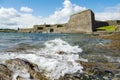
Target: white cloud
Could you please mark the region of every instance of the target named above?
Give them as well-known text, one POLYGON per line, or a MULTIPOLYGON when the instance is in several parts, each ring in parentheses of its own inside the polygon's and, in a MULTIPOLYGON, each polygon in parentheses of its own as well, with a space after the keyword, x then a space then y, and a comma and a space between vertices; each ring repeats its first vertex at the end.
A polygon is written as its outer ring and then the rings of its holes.
POLYGON ((95 14, 96 20, 120 20, 120 4, 117 5, 113 7, 109 7, 105 8, 104 12, 98 13, 95 14))
POLYGON ((31 14, 27 14, 18 12, 18 11, 13 8, 6 8, 2 7, 1 9, 0 7, 0 28, 11 28, 26 27, 32 27, 32 25, 38 23, 40 21, 38 17, 36 17, 31 14))
POLYGON ((7 8, 1 7, 0 10, 0 18, 6 19, 10 19, 16 17, 20 16, 19 15, 19 13, 13 8, 7 8))
POLYGON ((87 9, 85 7, 81 7, 75 4, 73 4, 69 1, 71 0, 65 0, 63 3, 63 8, 55 11, 54 14, 51 15, 46 19, 47 23, 52 23, 52 24, 59 23, 66 23, 69 19, 70 15, 71 15, 78 12, 85 10, 87 9), (51 21, 52 21, 53 22, 51 22, 51 21))
MULTIPOLYGON (((45 22, 49 24, 64 23, 66 23, 69 19, 70 15, 74 14, 75 13, 80 12, 87 9, 86 7, 82 7, 78 5, 74 4, 71 3, 70 0, 64 0, 63 4, 63 8, 62 6, 61 8, 56 10, 53 14, 49 15, 49 17, 35 16, 31 13, 23 13, 24 12, 32 12, 33 10, 27 7, 23 7, 22 6, 21 11, 23 11, 22 13, 16 10, 17 9, 11 8, 7 8, 1 7, 0 10, 0 28, 19 28, 17 27, 24 28, 33 27, 33 25, 38 24, 44 24, 45 22)), ((113 7, 107 7, 104 11, 104 12, 99 13, 95 13, 95 16, 97 20, 111 20, 109 19, 114 20, 119 19, 120 21, 120 4, 117 5, 113 7)))
POLYGON ((24 12, 33 12, 33 10, 31 8, 27 7, 21 7, 21 9, 20 10, 24 12))
POLYGON ((0 10, 0 25, 1 29, 3 26, 5 28, 9 26, 9 27, 12 26, 17 25, 17 23, 12 20, 13 18, 20 17, 20 14, 13 8, 7 8, 1 7, 0 10))
MULTIPOLYGON (((33 25, 38 24, 42 24, 46 22, 46 23, 51 24, 62 23, 66 23, 68 20, 70 16, 71 15, 78 12, 82 11, 86 9, 85 7, 81 7, 75 4, 73 4, 69 1, 71 0, 65 0, 63 3, 63 7, 53 12, 55 13, 52 14, 48 16, 50 17, 44 17, 40 16, 42 17, 32 15, 31 13, 27 14, 29 13, 23 13, 19 12, 13 8, 3 8, 5 7, 0 8, 0 28, 19 28, 17 27, 24 28, 33 27, 33 25)), ((21 11, 26 12, 32 12, 33 10, 27 7, 23 7, 22 6, 21 11)))

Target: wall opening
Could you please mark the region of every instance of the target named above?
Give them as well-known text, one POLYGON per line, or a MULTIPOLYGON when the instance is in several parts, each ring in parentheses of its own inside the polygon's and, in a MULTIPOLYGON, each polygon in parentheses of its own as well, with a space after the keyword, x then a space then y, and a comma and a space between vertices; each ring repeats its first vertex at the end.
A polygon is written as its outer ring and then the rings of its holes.
POLYGON ((51 27, 51 25, 45 25, 45 27, 51 27))
POLYGON ((57 25, 57 28, 62 27, 64 26, 62 25, 57 25))
POLYGON ((54 31, 53 27, 51 30, 50 28, 50 32, 54 32, 54 31))
POLYGON ((43 27, 37 27, 37 30, 43 30, 43 27))

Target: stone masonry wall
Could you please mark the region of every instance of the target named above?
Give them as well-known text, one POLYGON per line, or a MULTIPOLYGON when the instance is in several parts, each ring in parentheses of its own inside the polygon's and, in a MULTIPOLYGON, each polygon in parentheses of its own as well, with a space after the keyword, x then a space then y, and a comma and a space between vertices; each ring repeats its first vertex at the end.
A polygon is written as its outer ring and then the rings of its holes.
POLYGON ((40 33, 38 32, 43 33, 90 33, 96 31, 96 28, 104 26, 120 25, 120 20, 116 20, 102 21, 95 21, 95 17, 93 12, 89 9, 90 10, 86 10, 76 14, 72 14, 74 15, 70 16, 70 21, 69 19, 68 23, 64 24, 46 25, 48 24, 38 25, 34 25, 33 28, 24 29, 20 29, 19 32, 36 32, 40 33))
POLYGON ((90 10, 86 10, 80 13, 76 14, 75 14, 71 16, 67 26, 69 30, 68 32, 72 33, 70 32, 74 33, 85 32, 93 32, 95 28, 95 22, 94 13, 90 10))
POLYGON ((107 21, 108 24, 111 25, 120 25, 120 20, 111 20, 107 21))
POLYGON ((106 26, 115 26, 120 25, 120 20, 109 20, 107 21, 96 21, 95 24, 96 24, 96 28, 106 26))

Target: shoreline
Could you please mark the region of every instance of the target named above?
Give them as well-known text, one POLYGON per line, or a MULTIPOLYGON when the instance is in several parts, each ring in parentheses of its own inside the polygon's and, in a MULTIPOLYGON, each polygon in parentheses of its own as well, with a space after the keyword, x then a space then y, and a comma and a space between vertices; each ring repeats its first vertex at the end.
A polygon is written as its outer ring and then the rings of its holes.
MULTIPOLYGON (((12 48, 13 51, 7 51, 8 55, 7 54, 3 54, 6 56, 0 55, 4 57, 1 58, 2 61, 2 58, 6 57, 9 59, 5 60, 5 63, 0 64, 0 70, 1 70, 4 77, 0 75, 0 77, 4 79, 7 78, 8 80, 8 77, 6 76, 10 75, 9 79, 13 80, 12 79, 13 73, 14 72, 15 74, 14 69, 19 71, 25 69, 24 73, 29 74, 30 74, 30 78, 28 75, 27 77, 29 78, 36 79, 52 80, 52 78, 50 79, 44 74, 45 69, 43 71, 41 67, 38 66, 41 66, 40 62, 44 58, 46 58, 50 59, 52 56, 49 55, 49 54, 53 52, 54 50, 51 52, 49 52, 50 50, 55 48, 55 51, 57 46, 57 51, 61 50, 60 54, 59 52, 51 54, 55 56, 54 54, 56 54, 60 56, 60 57, 65 56, 64 58, 60 58, 58 61, 61 59, 65 59, 60 65, 54 64, 52 65, 57 67, 55 68, 57 68, 54 73, 54 68, 53 71, 54 74, 57 70, 62 72, 65 69, 60 69, 63 62, 66 61, 67 56, 66 55, 70 56, 74 55, 74 57, 70 57, 71 58, 70 61, 64 63, 65 67, 64 68, 68 67, 68 71, 73 69, 73 67, 70 68, 66 65, 66 64, 70 65, 71 64, 73 65, 75 69, 81 66, 83 71, 82 73, 78 71, 79 72, 69 73, 64 74, 66 75, 62 75, 57 79, 55 80, 69 80, 67 79, 76 80, 85 80, 89 79, 90 80, 97 79, 101 80, 102 79, 119 79, 120 69, 120 63, 116 61, 115 61, 120 55, 118 51, 115 51, 115 49, 110 47, 111 48, 107 48, 110 44, 114 45, 117 50, 120 49, 117 47, 119 47, 118 42, 116 46, 112 41, 120 41, 120 33, 111 33, 107 34, 103 33, 105 34, 100 34, 96 35, 96 34, 91 35, 87 35, 87 36, 83 34, 82 37, 78 34, 76 35, 69 35, 69 38, 67 34, 65 38, 68 38, 73 40, 72 38, 76 39, 79 38, 77 43, 77 41, 75 39, 76 44, 72 45, 71 46, 68 42, 61 39, 57 40, 55 39, 57 38, 51 38, 56 40, 48 40, 47 41, 47 47, 43 47, 43 50, 42 52, 41 55, 38 47, 38 52, 34 51, 34 49, 30 51, 29 50, 30 46, 28 45, 25 46, 24 44, 20 46, 16 47, 15 46, 16 50, 15 52, 12 48), (73 52, 79 50, 81 53, 79 54, 75 54, 75 56, 72 52, 70 55, 69 51, 72 49, 73 52), (111 40, 110 42, 106 44, 103 43, 102 45, 98 43, 99 42, 104 41, 104 39, 107 40, 111 40), (42 54, 43 53, 47 53, 48 51, 48 55, 49 56, 44 57, 45 55, 42 54), (92 44, 96 39, 101 41, 96 42, 95 44, 92 44), (54 44, 58 44, 55 46, 53 45, 54 46, 50 47, 50 43, 54 44), (64 52, 65 48, 68 49, 68 53, 64 52), (88 61, 89 62, 83 61, 81 60, 83 59, 87 59, 88 61), (111 58, 117 58, 113 61, 110 61, 113 59, 111 58), (13 69, 12 71, 10 67, 13 66, 14 65, 13 69), (74 58, 75 58, 75 61, 70 62, 74 58), (81 42, 85 43, 86 44, 80 45, 81 43, 82 44, 81 42), (112 50, 114 51, 111 53, 108 53, 112 50), (75 62, 76 66, 72 63, 73 62, 75 62), (9 71, 9 74, 6 73, 6 71, 9 71), (90 41, 88 44, 87 42, 90 40, 90 41), (81 52, 81 50, 82 48, 83 52, 81 52), (101 53, 102 49, 104 51, 101 53), (79 49, 76 50, 76 47, 77 48, 79 49), (108 55, 110 55, 110 59, 109 57, 108 55), (77 38, 73 37, 76 36, 77 38), (83 39, 81 38, 85 38, 86 39, 83 39), (82 41, 80 42, 80 39, 82 41), (78 44, 79 41, 80 44, 78 44), (27 57, 28 55, 29 57, 29 58, 27 57), (19 67, 21 69, 19 70, 19 67), (66 47, 64 46, 67 45, 66 47), (78 45, 79 47, 76 46, 78 45), (44 72, 39 72, 42 71, 44 72), (61 46, 62 44, 62 48, 61 46), (28 54, 27 52, 28 50, 28 54), (33 61, 32 59, 33 57, 33 61), (39 59, 40 61, 38 61, 39 59), (101 39, 98 39, 99 38, 101 39), (68 48, 69 47, 71 48, 68 48), (74 49, 75 48, 75 51, 74 49), (98 51, 99 50, 101 51, 98 51), (39 62, 36 62, 37 61, 39 62), (59 65, 59 68, 58 67, 59 65)), ((29 34, 23 37, 28 37, 28 40, 35 39, 39 38, 38 37, 34 38, 36 34, 31 34, 33 35, 31 39, 29 37, 32 35, 28 33, 29 34)), ((19 74, 18 77, 16 74, 16 79, 26 79, 26 76, 23 76, 19 74)), ((13 33, 11 37, 10 36, 9 41, 12 37, 13 41, 18 39, 18 35, 16 35, 15 37, 13 33), (14 36, 14 39, 13 37, 14 36)), ((48 63, 48 59, 46 63, 45 61, 44 64, 48 63)), ((50 36, 49 34, 46 36, 50 36)), ((52 60, 57 58, 53 58, 52 60)), ((58 60, 56 60, 54 61, 56 62, 58 60)), ((6 34, 9 35, 9 34, 10 33, 6 34)), ((24 34, 25 33, 21 34, 24 35, 24 34)), ((6 37, 5 40, 7 39, 6 37)), ((62 36, 64 36, 63 34, 62 36)), ((3 36, 4 38, 4 35, 3 36)), ((39 42, 39 39, 38 40, 39 42)), ((52 67, 51 68, 52 70, 52 67)), ((81 71, 81 68, 80 69, 81 71)))

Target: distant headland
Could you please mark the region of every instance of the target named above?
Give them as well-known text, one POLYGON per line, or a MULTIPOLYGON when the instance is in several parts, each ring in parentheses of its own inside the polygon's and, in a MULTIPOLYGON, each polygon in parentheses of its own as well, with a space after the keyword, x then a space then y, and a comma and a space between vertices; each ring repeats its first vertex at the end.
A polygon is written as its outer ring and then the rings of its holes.
POLYGON ((18 30, 12 29, 0 29, 0 32, 7 32, 5 33, 14 32, 18 32, 18 30))
POLYGON ((33 28, 30 28, 18 29, 18 32, 22 32, 35 33, 85 33, 100 32, 119 32, 120 30, 120 20, 113 20, 103 21, 99 21, 95 20, 95 18, 94 14, 92 10, 88 9, 89 10, 86 10, 76 14, 74 14, 70 16, 70 21, 69 19, 68 23, 62 24, 55 24, 53 25, 49 24, 37 25, 33 25, 33 28))

